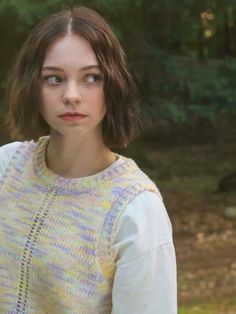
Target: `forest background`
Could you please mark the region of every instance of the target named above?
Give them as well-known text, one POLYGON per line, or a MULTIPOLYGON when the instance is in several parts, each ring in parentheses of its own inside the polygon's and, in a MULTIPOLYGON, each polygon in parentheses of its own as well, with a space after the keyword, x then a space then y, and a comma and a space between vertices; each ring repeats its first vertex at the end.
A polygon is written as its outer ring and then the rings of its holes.
POLYGON ((172 222, 178 265, 178 285, 179 313, 214 314, 236 313, 236 240, 236 157, 236 6, 236 0, 142 0, 87 0, 75 1, 49 0, 45 1, 33 0, 0 0, 0 118, 2 125, 0 132, 0 144, 11 141, 4 124, 6 119, 7 107, 5 96, 11 78, 11 70, 18 51, 32 26, 45 16, 56 11, 76 5, 86 5, 100 12, 110 24, 124 47, 139 88, 141 101, 141 113, 144 127, 141 138, 121 153, 134 158, 158 185, 162 193, 172 222))

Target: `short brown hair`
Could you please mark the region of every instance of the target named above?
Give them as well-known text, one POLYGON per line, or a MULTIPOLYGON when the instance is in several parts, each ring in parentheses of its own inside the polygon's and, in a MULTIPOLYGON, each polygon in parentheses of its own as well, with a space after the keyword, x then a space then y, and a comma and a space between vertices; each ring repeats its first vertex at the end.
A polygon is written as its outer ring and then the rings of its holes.
POLYGON ((139 116, 137 108, 137 94, 135 84, 127 65, 125 54, 117 38, 107 23, 98 13, 91 9, 84 7, 76 7, 70 10, 66 10, 50 15, 39 23, 33 28, 21 49, 18 55, 15 68, 15 78, 9 93, 8 104, 9 102, 9 121, 10 133, 13 138, 28 140, 32 139, 36 140, 41 136, 49 134, 49 127, 40 114, 40 84, 41 70, 47 49, 53 41, 68 34, 68 28, 73 33, 84 37, 90 44, 95 53, 101 68, 104 74, 104 91, 106 107, 106 114, 103 121, 103 140, 106 145, 112 147, 125 147, 133 139, 137 136, 140 124, 139 116))

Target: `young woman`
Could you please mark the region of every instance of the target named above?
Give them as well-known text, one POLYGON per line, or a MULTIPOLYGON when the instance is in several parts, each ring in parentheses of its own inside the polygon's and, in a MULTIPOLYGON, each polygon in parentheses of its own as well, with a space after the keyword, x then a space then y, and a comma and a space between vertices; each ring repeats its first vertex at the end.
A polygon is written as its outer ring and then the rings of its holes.
POLYGON ((30 33, 19 54, 16 65, 15 79, 9 97, 9 114, 12 137, 23 140, 5 145, 0 148, 0 305, 1 313, 54 314, 131 314, 175 314, 177 310, 176 285, 176 263, 171 224, 159 192, 155 184, 141 171, 133 160, 113 152, 113 147, 125 147, 136 135, 139 128, 135 96, 135 86, 127 67, 124 53, 116 37, 102 17, 92 10, 83 6, 51 15, 37 25, 30 33))

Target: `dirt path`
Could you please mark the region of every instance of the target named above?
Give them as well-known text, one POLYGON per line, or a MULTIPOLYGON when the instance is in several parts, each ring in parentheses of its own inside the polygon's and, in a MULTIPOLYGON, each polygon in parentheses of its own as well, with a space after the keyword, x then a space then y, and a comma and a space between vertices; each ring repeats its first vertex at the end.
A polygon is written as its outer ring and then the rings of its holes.
POLYGON ((210 191, 182 191, 174 192, 170 185, 165 187, 163 186, 163 193, 165 197, 165 202, 169 212, 173 226, 174 236, 178 266, 178 295, 179 303, 182 307, 195 306, 196 310, 201 308, 200 304, 215 304, 217 309, 211 312, 201 311, 195 313, 236 314, 236 219, 228 219, 224 217, 224 210, 228 205, 236 204, 236 195, 230 194, 221 194, 210 191))

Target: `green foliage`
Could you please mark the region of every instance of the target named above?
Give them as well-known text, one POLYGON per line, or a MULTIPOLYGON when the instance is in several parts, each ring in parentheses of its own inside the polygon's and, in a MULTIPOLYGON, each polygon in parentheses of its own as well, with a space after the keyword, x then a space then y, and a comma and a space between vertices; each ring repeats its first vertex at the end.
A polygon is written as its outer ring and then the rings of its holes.
POLYGON ((53 8, 54 8, 62 2, 63 1, 57 0, 49 0, 45 1, 43 5, 41 1, 36 0, 32 1, 28 0, 19 0, 21 1, 13 0, 1 0, 0 5, 0 13, 3 17, 7 18, 9 13, 15 15, 19 22, 20 23, 24 26, 32 25, 35 21, 36 19, 40 19, 41 18, 45 15, 53 8))
POLYGON ((219 60, 199 62, 189 58, 170 55, 162 51, 157 50, 152 50, 152 55, 148 66, 150 75, 148 86, 150 90, 146 93, 145 106, 149 106, 149 112, 153 119, 160 117, 167 120, 182 123, 194 121, 197 117, 208 119, 213 123, 217 123, 221 115, 226 112, 230 112, 236 115, 236 94, 235 83, 236 59, 231 59, 224 61, 219 60))

